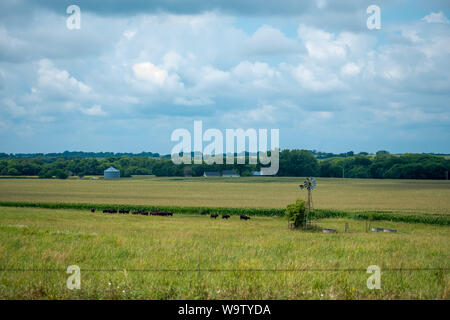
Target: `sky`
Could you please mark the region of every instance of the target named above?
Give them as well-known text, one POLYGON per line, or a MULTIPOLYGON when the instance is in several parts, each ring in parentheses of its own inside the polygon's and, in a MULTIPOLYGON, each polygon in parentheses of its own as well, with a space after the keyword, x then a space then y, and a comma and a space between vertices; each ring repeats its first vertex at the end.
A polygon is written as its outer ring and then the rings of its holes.
POLYGON ((17 153, 80 151, 140 152, 147 151, 168 154, 175 144, 170 138, 174 129, 183 128, 193 132, 194 120, 202 120, 204 129, 279 129, 280 149, 309 149, 330 152, 373 152, 387 150, 394 153, 416 152, 450 153, 450 1, 441 0, 415 1, 393 0, 350 1, 346 0, 285 1, 239 0, 218 1, 180 0, 127 1, 105 0, 78 1, 52 0, 1 0, 0 5, 0 152, 17 153), (367 7, 374 4, 380 7, 381 28, 372 30, 367 27, 367 7), (69 29, 66 22, 71 15, 65 11, 70 4, 80 7, 80 29, 69 29))

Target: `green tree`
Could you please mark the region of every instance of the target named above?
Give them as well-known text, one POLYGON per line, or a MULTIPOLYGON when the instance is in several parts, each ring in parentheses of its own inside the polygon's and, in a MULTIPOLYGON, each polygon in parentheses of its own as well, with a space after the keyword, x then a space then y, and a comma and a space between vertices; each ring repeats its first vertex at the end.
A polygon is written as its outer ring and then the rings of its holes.
POLYGON ((54 173, 53 171, 55 177, 59 179, 66 179, 68 178, 68 174, 64 171, 60 169, 56 169, 55 171, 54 169, 54 173))
POLYGON ((319 164, 317 159, 307 150, 287 150, 287 149, 280 152, 280 158, 278 176, 318 176, 320 172, 319 164))

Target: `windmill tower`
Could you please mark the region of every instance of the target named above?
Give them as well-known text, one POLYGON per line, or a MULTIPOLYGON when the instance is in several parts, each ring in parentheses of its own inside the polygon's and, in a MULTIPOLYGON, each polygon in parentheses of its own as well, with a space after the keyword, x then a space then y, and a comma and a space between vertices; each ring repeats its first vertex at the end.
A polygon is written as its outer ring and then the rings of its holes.
POLYGON ((310 214, 312 201, 312 195, 311 191, 315 189, 317 184, 316 180, 312 177, 308 177, 310 178, 306 178, 303 184, 299 185, 299 186, 301 190, 306 189, 307 189, 308 193, 308 209, 306 217, 305 226, 307 229, 310 214))

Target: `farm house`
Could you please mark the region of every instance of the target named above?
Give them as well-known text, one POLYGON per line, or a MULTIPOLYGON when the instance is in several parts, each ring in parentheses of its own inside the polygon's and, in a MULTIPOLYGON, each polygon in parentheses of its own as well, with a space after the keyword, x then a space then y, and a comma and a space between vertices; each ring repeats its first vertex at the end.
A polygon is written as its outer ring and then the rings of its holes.
POLYGON ((120 178, 120 170, 117 169, 111 166, 111 167, 107 168, 109 169, 104 170, 104 179, 111 179, 120 178))

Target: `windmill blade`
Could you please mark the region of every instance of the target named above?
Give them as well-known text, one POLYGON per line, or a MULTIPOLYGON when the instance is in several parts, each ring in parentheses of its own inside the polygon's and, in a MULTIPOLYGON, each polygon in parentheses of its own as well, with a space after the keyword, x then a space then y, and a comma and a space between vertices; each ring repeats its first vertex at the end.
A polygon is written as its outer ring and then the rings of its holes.
POLYGON ((315 188, 317 184, 316 180, 314 180, 316 179, 312 177, 311 179, 312 185, 312 189, 316 189, 315 188))
POLYGON ((305 179, 303 185, 300 185, 301 190, 302 189, 313 190, 316 188, 317 183, 314 177, 309 177, 305 179))

